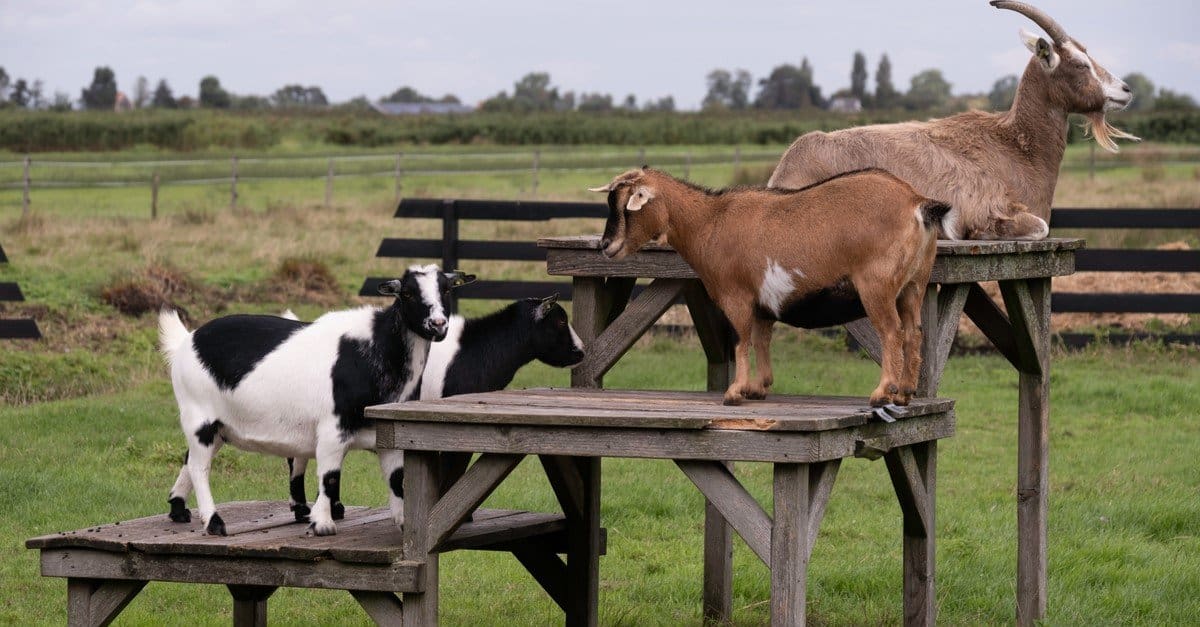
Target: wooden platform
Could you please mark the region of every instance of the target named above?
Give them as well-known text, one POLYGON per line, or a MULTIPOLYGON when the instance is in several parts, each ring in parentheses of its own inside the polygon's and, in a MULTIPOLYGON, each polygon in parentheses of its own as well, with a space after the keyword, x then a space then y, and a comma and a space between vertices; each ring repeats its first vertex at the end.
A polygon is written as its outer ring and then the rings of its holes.
MULTIPOLYGON (((266 599, 278 587, 331 588, 349 590, 378 623, 392 623, 399 620, 400 603, 393 593, 421 592, 425 563, 403 559, 402 534, 387 508, 348 507, 335 536, 312 536, 307 524, 296 522, 287 502, 254 502, 221 503, 220 511, 227 524, 228 536, 206 535, 197 515, 191 523, 174 523, 164 514, 31 538, 25 547, 41 551, 41 575, 69 578, 68 624, 91 625, 107 624, 149 581, 220 584, 228 585, 235 598, 235 611, 240 602, 249 625, 265 623, 266 599)), ((464 549, 528 552, 530 542, 546 553, 566 552, 564 515, 509 510, 479 509, 436 549, 441 552, 464 549)))

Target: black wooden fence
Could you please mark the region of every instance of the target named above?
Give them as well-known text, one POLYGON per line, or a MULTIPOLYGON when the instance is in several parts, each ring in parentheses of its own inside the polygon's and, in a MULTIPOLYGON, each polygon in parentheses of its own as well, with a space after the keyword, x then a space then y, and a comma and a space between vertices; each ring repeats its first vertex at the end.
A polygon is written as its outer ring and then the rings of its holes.
MULTIPOLYGON (((0 339, 37 339, 42 336, 35 321, 31 319, 0 319, 0 339)), ((11 302, 17 302, 24 301, 24 297, 17 283, 11 282, 0 282, 0 301, 11 302)), ((0 263, 7 263, 8 259, 2 247, 0 247, 0 263)))
MULTIPOLYGON (((608 210, 603 203, 424 199, 405 199, 400 202, 395 218, 437 219, 442 221, 442 239, 384 239, 377 253, 377 257, 439 259, 443 268, 458 268, 466 260, 545 261, 546 253, 533 242, 459 240, 459 222, 463 220, 496 220, 545 221, 561 218, 606 218, 608 210)), ((1060 208, 1053 210, 1050 227, 1061 230, 1096 229, 1200 229, 1200 209, 1116 209, 1060 208)), ((1200 293, 1143 294, 1110 292, 1096 293, 1053 292, 1051 306, 1054 313, 1171 313, 1200 314, 1200 293)), ((1076 270, 1084 272, 1200 272, 1200 250, 1084 249, 1076 253, 1076 270)), ((482 280, 458 291, 455 298, 510 299, 559 293, 562 300, 570 300, 572 284, 561 281, 498 281, 482 280)), ((367 278, 359 293, 364 296, 377 295, 377 286, 384 278, 367 278)), ((1179 335, 1162 336, 1166 341, 1200 343, 1200 335, 1179 335)), ((1063 334, 1062 339, 1069 344, 1087 343, 1093 335, 1063 334)), ((1108 338, 1117 342, 1143 338, 1146 334, 1118 335, 1108 338)))

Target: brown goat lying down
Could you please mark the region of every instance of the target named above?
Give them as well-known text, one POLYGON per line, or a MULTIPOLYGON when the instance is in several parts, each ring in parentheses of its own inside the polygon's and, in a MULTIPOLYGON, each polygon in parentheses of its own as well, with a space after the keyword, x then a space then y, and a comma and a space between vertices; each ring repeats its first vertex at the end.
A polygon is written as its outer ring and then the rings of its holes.
POLYGON ((700 188, 656 170, 644 168, 622 173, 605 186, 590 191, 607 192, 610 214, 601 244, 604 256, 619 259, 635 252, 650 240, 666 241, 690 264, 737 333, 735 378, 723 397, 726 404, 764 398, 773 380, 768 350, 774 321, 809 329, 840 324, 867 316, 882 338, 882 376, 870 399, 871 406, 906 405, 915 391, 921 359, 921 305, 936 252, 936 231, 949 206, 920 196, 907 183, 880 169, 848 173, 799 190, 746 187, 715 191, 700 188), (749 359, 751 343, 756 351, 758 379, 751 382, 749 359))

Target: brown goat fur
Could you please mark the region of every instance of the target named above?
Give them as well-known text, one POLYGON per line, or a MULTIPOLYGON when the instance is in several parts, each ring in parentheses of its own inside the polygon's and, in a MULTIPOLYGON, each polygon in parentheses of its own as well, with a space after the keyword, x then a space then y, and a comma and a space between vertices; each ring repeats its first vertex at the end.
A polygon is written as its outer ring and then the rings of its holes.
POLYGON ((1043 239, 1047 234, 1052 200, 1065 147, 1069 112, 1087 115, 1098 143, 1115 152, 1116 146, 1110 137, 1134 138, 1108 125, 1104 112, 1125 108, 1132 99, 1132 91, 1087 55, 1086 49, 1043 13, 1023 3, 998 0, 992 5, 1026 14, 1050 33, 1052 42, 1023 32, 1026 44, 1034 54, 1023 73, 1011 110, 998 113, 971 111, 941 119, 864 126, 827 133, 814 131, 798 138, 784 154, 767 184, 774 188, 799 188, 843 172, 873 167, 882 168, 910 183, 921 194, 948 202, 952 208, 943 227, 943 235, 951 239, 1043 239))
POLYGON ((948 206, 919 195, 909 184, 882 170, 851 172, 801 190, 775 190, 763 187, 742 187, 719 191, 702 189, 653 169, 644 168, 622 173, 605 186, 591 191, 607 192, 610 214, 602 241, 602 253, 611 258, 624 258, 652 240, 668 242, 689 263, 737 333, 735 378, 723 396, 726 404, 764 397, 773 381, 769 348, 774 321, 807 328, 840 324, 867 316, 882 337, 883 357, 881 380, 869 398, 872 405, 907 404, 916 387, 921 359, 921 305, 936 252, 936 227, 948 206), (755 349, 758 378, 751 382, 749 358, 751 345, 755 349))

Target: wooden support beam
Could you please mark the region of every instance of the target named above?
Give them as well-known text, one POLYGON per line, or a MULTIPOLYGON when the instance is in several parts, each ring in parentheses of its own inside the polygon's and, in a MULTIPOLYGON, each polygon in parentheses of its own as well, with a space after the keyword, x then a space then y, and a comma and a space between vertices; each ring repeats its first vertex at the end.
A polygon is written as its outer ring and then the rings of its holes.
POLYGON ((559 607, 566 611, 567 607, 567 566, 556 553, 526 541, 521 547, 512 549, 513 554, 559 607))
POLYGON ((976 282, 970 285, 968 294, 964 307, 964 311, 1000 353, 1006 357, 1015 368, 1020 369, 1020 359, 1018 355, 1012 327, 1006 314, 999 308, 976 282))
POLYGON ((869 356, 878 364, 882 364, 882 347, 880 338, 868 319, 864 317, 844 325, 844 327, 859 344, 866 350, 869 356))
POLYGON ((688 280, 685 286, 683 294, 697 334, 705 353, 708 366, 707 389, 711 391, 724 391, 732 381, 734 353, 734 332, 723 313, 712 301, 700 280, 688 280))
MULTIPOLYGON (((596 339, 625 308, 636 279, 628 278, 574 277, 572 288, 572 325, 579 335, 586 348, 592 347, 596 339)), ((571 380, 572 387, 602 388, 602 375, 596 376, 577 367, 572 369, 571 380)))
POLYGON ((944 370, 957 333, 961 316, 972 284, 945 284, 940 286, 937 297, 937 328, 926 327, 924 332, 933 334, 933 340, 930 352, 925 357, 933 362, 929 368, 931 386, 928 395, 935 395, 944 374, 944 370))
POLYGON ((1047 602, 1047 568, 1049 411, 1050 307, 1051 282, 1050 278, 1030 279, 1024 287, 1013 290, 1019 298, 1029 298, 1022 304, 1024 325, 1033 354, 1038 357, 1036 373, 1022 369, 1018 379, 1018 436, 1017 501, 1018 567, 1017 582, 1017 624, 1029 625, 1045 617, 1047 602))
POLYGON ((349 590, 350 593, 377 626, 396 626, 403 624, 403 604, 394 593, 388 592, 349 590))
POLYGON ((600 380, 643 333, 652 326, 675 301, 683 290, 686 281, 678 279, 656 279, 631 302, 620 316, 591 342, 585 341, 587 355, 581 363, 572 370, 572 377, 580 377, 587 380, 600 380))
POLYGON ((931 516, 929 511, 930 497, 925 488, 925 479, 914 457, 912 447, 898 447, 884 454, 885 462, 903 514, 905 534, 924 536, 928 533, 931 516))
POLYGON ((1037 338, 1040 331, 1038 313, 1031 296, 1029 282, 1025 280, 999 281, 1001 292, 1013 331, 1018 361, 1018 371, 1037 375, 1042 373, 1042 358, 1037 338))
POLYGON ((436 550, 439 545, 455 531, 458 527, 515 468, 525 456, 518 454, 484 453, 430 510, 428 524, 428 550, 436 550))
POLYGON ((579 457, 572 458, 581 479, 582 516, 578 521, 568 522, 568 547, 567 562, 565 622, 568 627, 596 627, 597 619, 599 576, 599 558, 602 539, 599 524, 600 515, 601 459, 597 457, 579 457))
POLYGON ((722 463, 713 461, 675 460, 676 464, 697 487, 745 541, 754 553, 770 568, 772 564, 771 543, 772 520, 762 507, 722 463))
POLYGON ((808 557, 811 551, 809 544, 809 532, 811 518, 809 488, 809 464, 775 463, 774 468, 773 488, 774 500, 774 523, 771 529, 770 547, 771 591, 771 626, 776 627, 803 625, 806 621, 806 597, 808 557))
POLYGON ((933 626, 936 618, 935 577, 935 544, 936 440, 893 449, 884 456, 903 514, 904 625, 909 626, 933 626))
POLYGON ((563 512, 569 521, 577 521, 582 519, 584 505, 583 500, 583 481, 578 469, 570 457, 550 455, 540 455, 539 457, 552 488, 563 512))
POLYGON ((102 627, 110 624, 115 618, 144 587, 148 581, 123 581, 68 578, 68 593, 67 624, 72 627, 102 627))
POLYGON ((809 464, 809 487, 808 491, 809 503, 809 519, 807 553, 806 560, 811 557, 811 553, 816 541, 820 527, 833 486, 840 468, 841 458, 825 462, 809 464))
POLYGON ((233 621, 234 627, 266 627, 268 619, 268 608, 267 601, 277 588, 273 586, 226 585, 234 600, 233 621))
POLYGON ((406 450, 405 454, 404 493, 404 509, 405 519, 402 529, 402 548, 405 559, 425 563, 424 569, 417 577, 417 586, 421 592, 405 592, 403 599, 404 603, 403 622, 405 626, 425 626, 438 624, 438 608, 439 554, 431 551, 429 527, 430 512, 438 502, 440 486, 440 464, 437 452, 418 450, 406 450))

